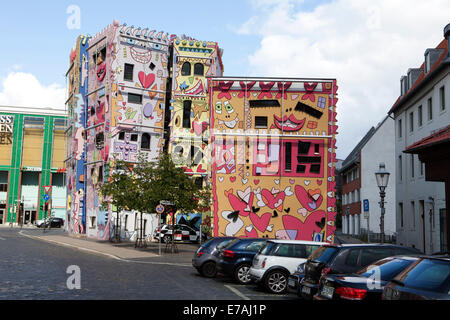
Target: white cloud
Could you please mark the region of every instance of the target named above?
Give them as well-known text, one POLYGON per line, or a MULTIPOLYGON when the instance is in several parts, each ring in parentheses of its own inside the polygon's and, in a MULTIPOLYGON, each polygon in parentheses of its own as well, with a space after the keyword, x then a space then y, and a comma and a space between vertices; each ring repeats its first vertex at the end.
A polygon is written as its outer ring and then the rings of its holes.
POLYGON ((5 106, 30 107, 49 109, 55 109, 64 110, 65 106, 65 88, 58 84, 52 84, 48 86, 42 85, 39 81, 33 74, 21 72, 11 72, 3 79, 0 94, 0 105, 5 106))
POLYGON ((256 13, 235 32, 242 34, 258 35, 261 39, 260 46, 248 59, 254 76, 264 76, 334 78, 338 79, 338 124, 337 157, 344 159, 366 132, 384 118, 399 95, 399 79, 409 68, 418 67, 423 63, 424 51, 428 48, 435 47, 443 38, 443 29, 449 21, 450 2, 445 0, 416 1, 368 0, 338 0, 318 6, 314 10, 302 11, 303 0, 283 0, 272 1, 264 0, 251 0, 256 13))

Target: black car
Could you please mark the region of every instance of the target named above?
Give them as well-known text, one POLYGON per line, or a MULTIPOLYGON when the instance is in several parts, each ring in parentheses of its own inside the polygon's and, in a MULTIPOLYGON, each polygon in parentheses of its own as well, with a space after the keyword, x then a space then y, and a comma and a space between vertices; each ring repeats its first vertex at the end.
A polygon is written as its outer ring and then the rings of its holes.
POLYGON ((305 274, 299 286, 300 294, 302 298, 311 300, 318 290, 320 277, 329 274, 334 274, 353 273, 358 271, 376 261, 390 256, 401 255, 415 255, 420 254, 420 251, 414 248, 409 248, 388 244, 343 244, 339 245, 326 245, 316 250, 308 259, 305 265, 305 274))
POLYGON ((233 277, 239 284, 246 284, 251 282, 248 272, 252 265, 253 259, 260 249, 266 242, 269 238, 237 238, 228 243, 225 247, 221 248, 219 252, 220 259, 217 264, 217 268, 219 272, 225 275, 233 277))
POLYGON ((289 276, 288 281, 288 292, 299 294, 299 287, 300 283, 304 276, 304 269, 305 263, 302 263, 298 265, 297 269, 294 273, 289 276))
POLYGON ((192 264, 202 276, 207 277, 215 277, 217 270, 216 265, 219 259, 215 253, 231 241, 237 237, 216 237, 203 244, 196 252, 192 260, 192 264))
POLYGON ((64 219, 57 217, 48 217, 45 219, 36 221, 36 226, 39 228, 59 228, 63 226, 64 224, 64 219))
POLYGON ((314 300, 338 300, 342 299, 349 300, 381 300, 383 290, 386 284, 402 271, 418 260, 419 256, 395 256, 382 259, 375 262, 353 274, 331 274, 321 277, 318 289, 318 293, 314 296, 314 300))
POLYGON ((424 256, 402 272, 393 279, 385 286, 382 297, 383 300, 450 300, 450 254, 438 256, 424 256))

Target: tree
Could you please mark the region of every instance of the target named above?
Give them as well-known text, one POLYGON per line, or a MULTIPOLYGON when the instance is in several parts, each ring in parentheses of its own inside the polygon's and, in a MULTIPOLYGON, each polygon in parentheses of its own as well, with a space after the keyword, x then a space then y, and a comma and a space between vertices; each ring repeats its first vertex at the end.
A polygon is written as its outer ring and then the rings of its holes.
MULTIPOLYGON (((155 211, 157 205, 163 200, 172 203, 172 210, 174 214, 178 212, 183 213, 187 213, 195 211, 202 211, 210 207, 210 194, 209 190, 198 186, 190 176, 185 173, 184 169, 176 166, 169 155, 163 155, 157 162, 148 162, 143 155, 139 155, 137 163, 132 164, 122 161, 116 161, 115 167, 107 182, 102 185, 100 189, 107 202, 117 207, 118 213, 124 209, 138 211, 141 215, 141 224, 143 213, 150 213, 155 211)), ((141 225, 139 237, 136 240, 136 247, 141 247, 145 245, 143 238, 141 225)), ((173 243, 174 237, 172 237, 172 253, 174 248, 173 243)), ((173 224, 175 219, 171 219, 173 224)))

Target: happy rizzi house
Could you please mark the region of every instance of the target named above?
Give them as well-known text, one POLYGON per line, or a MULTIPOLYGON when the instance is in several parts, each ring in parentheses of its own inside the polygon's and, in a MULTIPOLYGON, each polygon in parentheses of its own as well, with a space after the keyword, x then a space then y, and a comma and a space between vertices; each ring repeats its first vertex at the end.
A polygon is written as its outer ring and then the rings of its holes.
MULTIPOLYGON (((67 160, 68 171, 67 188, 68 198, 67 215, 69 232, 85 234, 91 238, 106 240, 110 237, 116 209, 102 207, 98 191, 98 185, 107 179, 115 158, 134 163, 139 152, 146 154, 147 161, 154 161, 164 153, 170 154, 198 184, 211 188, 213 195, 213 204, 208 215, 212 221, 212 235, 259 236, 334 242, 335 218, 334 178, 337 87, 335 79, 223 78, 222 50, 216 42, 196 40, 192 38, 131 27, 115 22, 93 37, 80 37, 71 55, 71 66, 68 72, 69 86, 68 112, 69 116, 67 160)), ((128 236, 140 225, 139 216, 133 212, 121 212, 120 217, 122 235, 128 236)), ((156 214, 144 214, 144 233, 151 236, 158 223, 165 222, 165 217, 158 218, 156 214)), ((199 212, 190 217, 184 217, 187 222, 199 212)))

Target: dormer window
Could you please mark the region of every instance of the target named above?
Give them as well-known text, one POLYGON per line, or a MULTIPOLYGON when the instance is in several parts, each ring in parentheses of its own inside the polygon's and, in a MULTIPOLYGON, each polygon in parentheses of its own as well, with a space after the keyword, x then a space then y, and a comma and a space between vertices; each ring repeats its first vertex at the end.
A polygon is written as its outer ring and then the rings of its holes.
POLYGON ((429 72, 430 68, 430 54, 428 51, 425 55, 425 64, 424 62, 425 74, 427 74, 429 72))

